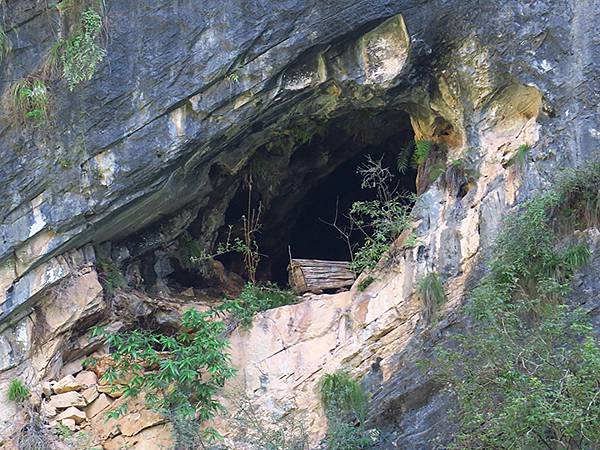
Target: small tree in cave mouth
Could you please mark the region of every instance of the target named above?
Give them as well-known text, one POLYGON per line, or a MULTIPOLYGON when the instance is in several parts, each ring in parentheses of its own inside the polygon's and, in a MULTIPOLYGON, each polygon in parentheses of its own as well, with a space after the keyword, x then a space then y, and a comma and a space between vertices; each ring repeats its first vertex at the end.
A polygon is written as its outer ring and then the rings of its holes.
POLYGON ((357 274, 367 270, 373 269, 400 234, 411 226, 412 218, 411 209, 416 199, 415 194, 406 192, 399 192, 398 187, 393 184, 393 176, 389 168, 383 166, 382 159, 376 160, 369 156, 366 162, 356 170, 362 177, 361 188, 375 190, 376 194, 376 200, 354 202, 349 212, 345 216, 348 222, 347 227, 339 226, 337 207, 334 221, 330 223, 338 232, 347 245, 351 258, 352 268, 357 274), (357 233, 365 240, 362 245, 356 243, 353 236, 357 233))

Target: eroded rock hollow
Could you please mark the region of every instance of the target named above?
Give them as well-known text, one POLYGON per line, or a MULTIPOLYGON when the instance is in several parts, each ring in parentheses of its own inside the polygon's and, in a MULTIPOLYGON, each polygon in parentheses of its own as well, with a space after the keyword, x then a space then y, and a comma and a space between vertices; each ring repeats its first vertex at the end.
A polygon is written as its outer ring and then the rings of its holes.
MULTIPOLYGON (((561 171, 589 166, 598 159, 600 86, 598 74, 600 6, 597 1, 486 2, 457 0, 227 2, 105 1, 100 9, 101 32, 94 38, 103 51, 93 74, 75 85, 69 80, 62 38, 91 29, 88 22, 77 28, 77 9, 93 8, 85 2, 2 1, 1 66, 0 175, 0 446, 12 449, 36 410, 43 428, 69 428, 69 438, 50 433, 54 448, 187 448, 172 440, 178 422, 109 387, 103 377, 112 349, 95 330, 100 325, 111 334, 143 329, 173 336, 181 327, 182 313, 190 307, 204 312, 227 298, 239 297, 250 276, 242 252, 219 251, 219 246, 244 236, 244 221, 259 213, 257 282, 288 287, 288 266, 292 258, 349 261, 352 254, 339 232, 354 202, 377 200, 377 189, 364 184, 360 169, 371 159, 388 171, 394 192, 403 192, 411 220, 374 267, 361 273, 349 289, 306 293, 287 305, 259 312, 247 325, 227 328, 231 364, 238 370, 217 396, 229 412, 239 410, 241 400, 271 424, 300 423, 307 436, 302 448, 326 448, 328 421, 319 394, 323 377, 342 369, 360 381, 369 401, 362 425, 372 431, 372 448, 441 449, 453 440, 457 427, 448 411, 456 401, 440 380, 417 363, 433 359, 434 349, 470 327, 462 308, 482 276, 505 214, 557 183, 561 171), (420 280, 430 273, 439 274, 447 298, 433 320, 417 291, 420 280), (10 383, 17 378, 30 387, 32 410, 8 400, 10 383), (43 108, 33 101, 40 88, 46 94, 43 108), (130 402, 122 417, 104 417, 130 402), (101 362, 90 369, 89 357, 101 362)), ((600 318, 596 282, 598 231, 592 226, 578 232, 589 242, 590 262, 577 276, 569 301, 585 309, 598 335, 600 318)), ((248 438, 252 434, 230 414, 210 421, 224 437, 214 448, 264 448, 248 438)), ((373 237, 355 232, 351 241, 359 247, 373 237)))

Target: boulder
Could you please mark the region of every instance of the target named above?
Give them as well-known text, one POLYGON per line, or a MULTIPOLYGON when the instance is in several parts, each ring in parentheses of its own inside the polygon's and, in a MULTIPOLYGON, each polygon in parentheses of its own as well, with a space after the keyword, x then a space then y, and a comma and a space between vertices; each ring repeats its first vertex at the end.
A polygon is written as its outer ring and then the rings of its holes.
POLYGON ((97 386, 97 388, 100 393, 104 393, 108 395, 113 398, 118 398, 122 396, 124 392, 124 387, 120 385, 102 384, 97 386))
POLYGON ((97 386, 93 385, 86 389, 81 393, 83 397, 88 405, 98 398, 99 394, 98 389, 97 391, 97 386))
POLYGON ((47 398, 49 398, 52 394, 53 392, 52 387, 53 383, 48 381, 46 381, 42 383, 42 389, 43 395, 47 398))
POLYGON ((61 394, 72 391, 77 391, 82 389, 82 385, 71 375, 67 375, 53 385, 52 388, 55 394, 61 394))
POLYGON ((70 391, 65 393, 53 395, 50 399, 49 405, 55 408, 60 409, 66 409, 70 407, 86 407, 86 401, 80 393, 74 391, 70 391))
POLYGON ((61 422, 66 419, 71 419, 77 424, 78 424, 86 420, 87 417, 85 413, 79 409, 75 407, 70 407, 57 416, 57 420, 60 420, 61 422))
POLYGON ((40 409, 40 412, 42 416, 47 418, 51 418, 57 415, 57 411, 55 407, 53 406, 48 402, 42 402, 40 409))
POLYGON ((91 386, 93 386, 97 384, 97 377, 95 373, 90 371, 82 371, 75 377, 75 381, 80 384, 83 388, 87 388, 91 386))
POLYGON ((141 430, 165 423, 165 418, 161 414, 145 409, 140 410, 140 411, 128 414, 122 417, 118 421, 120 430, 124 436, 132 436, 137 435, 141 430))
POLYGON ((69 429, 69 430, 74 431, 76 430, 76 423, 74 419, 70 418, 66 418, 62 420, 61 419, 61 424, 69 429))
POLYGON ((96 400, 93 401, 85 410, 86 415, 88 419, 91 419, 110 406, 113 401, 110 397, 103 393, 101 393, 96 400))
POLYGON ((83 367, 81 361, 74 361, 67 364, 61 368, 60 374, 63 376, 74 375, 83 370, 83 367))

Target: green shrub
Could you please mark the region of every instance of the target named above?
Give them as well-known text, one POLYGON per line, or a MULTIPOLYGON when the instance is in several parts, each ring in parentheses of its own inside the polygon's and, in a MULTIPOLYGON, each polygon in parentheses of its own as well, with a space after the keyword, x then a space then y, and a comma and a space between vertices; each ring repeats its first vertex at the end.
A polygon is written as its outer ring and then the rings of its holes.
POLYGON ((446 294, 440 277, 437 272, 430 272, 418 282, 417 293, 423 304, 425 315, 428 319, 434 317, 438 307, 442 305, 446 300, 446 294))
POLYGON ((13 107, 15 111, 21 118, 41 121, 46 119, 49 101, 48 90, 44 81, 40 79, 25 79, 16 83, 13 88, 12 97, 13 107))
POLYGON ((433 142, 428 140, 415 140, 415 147, 413 155, 413 164, 415 167, 419 167, 423 165, 426 161, 431 151, 433 146, 433 142))
POLYGON ((368 399, 367 395, 362 387, 349 373, 340 370, 331 374, 325 374, 321 381, 320 388, 321 401, 326 411, 334 409, 345 414, 354 414, 359 420, 364 421, 366 417, 368 399))
POLYGON ((376 161, 368 157, 366 164, 359 167, 358 172, 362 177, 362 189, 374 189, 378 195, 376 200, 354 202, 348 216, 350 220, 352 229, 358 229, 365 238, 363 244, 358 248, 350 243, 351 231, 342 234, 347 240, 352 251, 351 257, 353 271, 358 274, 366 270, 374 268, 381 258, 389 249, 392 242, 406 229, 411 225, 412 217, 411 212, 415 197, 411 194, 399 193, 392 187, 392 176, 389 169, 383 167, 381 160, 376 161))
POLYGON ((69 90, 73 90, 75 86, 84 81, 88 81, 93 77, 98 65, 104 58, 106 54, 106 50, 98 44, 102 29, 102 18, 100 14, 92 8, 88 8, 82 13, 80 23, 77 31, 65 40, 59 42, 55 47, 54 52, 58 54, 62 68, 62 73, 63 77, 68 83, 69 90))
POLYGON ((516 166, 521 167, 525 164, 526 160, 527 153, 528 153, 531 147, 527 144, 523 144, 518 147, 513 156, 509 161, 509 165, 518 165, 516 166))
POLYGON ((326 414, 328 423, 327 448, 331 450, 358 450, 370 448, 374 443, 363 425, 366 419, 368 401, 368 397, 362 386, 345 371, 338 371, 332 374, 326 374, 321 381, 320 388, 321 401, 326 414))
MULTIPOLYGON (((224 412, 224 408, 215 397, 227 379, 231 378, 235 372, 231 365, 227 351, 229 343, 224 336, 225 326, 223 322, 216 320, 219 312, 215 311, 200 312, 194 309, 190 309, 184 312, 180 330, 171 335, 145 330, 136 330, 124 333, 106 335, 107 342, 112 349, 114 365, 107 370, 103 379, 113 385, 124 380, 130 380, 123 384, 125 397, 134 397, 145 391, 148 405, 157 410, 173 422, 176 440, 185 441, 200 424, 214 418, 218 414, 224 412)), ((218 438, 216 431, 210 427, 202 431, 206 440, 218 438)))
POLYGON ((457 349, 440 351, 440 368, 458 402, 456 413, 459 429, 451 448, 479 448, 536 450, 557 448, 574 449, 593 448, 600 440, 600 387, 600 347, 586 313, 563 303, 575 270, 589 259, 589 251, 583 243, 571 243, 569 235, 579 223, 571 218, 583 216, 584 206, 573 203, 575 199, 585 198, 584 191, 598 196, 599 165, 594 165, 589 170, 574 172, 565 178, 556 190, 530 200, 506 220, 497 241, 489 264, 490 270, 472 293, 466 311, 474 325, 472 331, 456 338, 457 349), (568 221, 561 217, 566 209, 570 211, 568 221))
POLYGON ((375 280, 374 276, 368 275, 357 285, 357 289, 360 293, 361 292, 365 291, 375 280))
POLYGON ((7 396, 10 401, 18 403, 23 403, 28 399, 30 395, 30 391, 28 387, 19 379, 15 378, 10 382, 7 393, 7 396))
POLYGON ((295 303, 296 297, 292 292, 279 289, 275 284, 257 284, 247 283, 242 292, 237 298, 226 302, 220 308, 232 314, 233 319, 238 322, 244 327, 250 327, 253 318, 257 313, 278 307, 295 303))
POLYGON ((232 399, 237 407, 232 416, 237 428, 243 435, 243 442, 250 444, 248 448, 270 450, 309 450, 309 439, 305 424, 302 420, 295 416, 282 416, 271 414, 266 414, 255 406, 249 399, 242 394, 236 396, 232 399))

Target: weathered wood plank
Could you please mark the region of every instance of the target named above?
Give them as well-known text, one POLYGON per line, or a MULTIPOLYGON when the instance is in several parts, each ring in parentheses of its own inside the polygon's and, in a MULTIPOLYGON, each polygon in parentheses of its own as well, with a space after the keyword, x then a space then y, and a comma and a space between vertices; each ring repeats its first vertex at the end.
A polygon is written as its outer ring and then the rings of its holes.
POLYGON ((350 267, 350 263, 345 261, 335 261, 304 259, 292 259, 288 267, 289 283, 292 288, 301 293, 308 292, 321 292, 325 290, 334 290, 351 287, 356 278, 354 273, 350 267))

